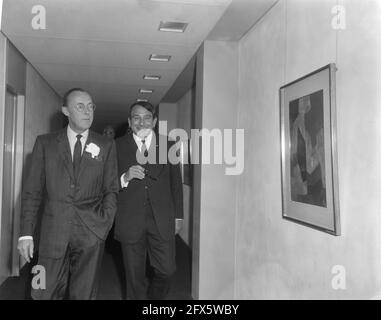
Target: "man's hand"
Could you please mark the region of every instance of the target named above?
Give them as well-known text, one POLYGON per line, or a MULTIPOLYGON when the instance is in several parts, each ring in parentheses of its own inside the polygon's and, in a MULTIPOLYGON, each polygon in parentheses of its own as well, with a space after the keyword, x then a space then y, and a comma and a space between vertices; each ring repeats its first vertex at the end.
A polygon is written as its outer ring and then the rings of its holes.
POLYGON ((178 234, 182 228, 183 226, 183 219, 176 219, 175 222, 175 234, 178 234))
POLYGON ((32 239, 23 239, 18 241, 18 245, 17 247, 21 256, 25 258, 28 263, 30 262, 33 257, 34 245, 34 243, 32 239))
POLYGON ((144 174, 145 169, 143 167, 139 165, 134 165, 136 166, 131 166, 127 172, 125 173, 123 177, 125 182, 128 182, 135 178, 140 180, 144 178, 145 176, 145 172, 144 174))

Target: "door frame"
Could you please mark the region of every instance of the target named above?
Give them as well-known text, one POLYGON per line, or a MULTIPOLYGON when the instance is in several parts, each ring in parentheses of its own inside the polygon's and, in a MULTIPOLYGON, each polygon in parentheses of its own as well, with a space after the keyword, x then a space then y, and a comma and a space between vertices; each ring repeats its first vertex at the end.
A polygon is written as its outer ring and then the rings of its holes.
POLYGON ((13 88, 6 84, 6 52, 7 40, 0 32, 0 48, 3 59, 0 60, 0 147, 0 160, 1 158, 0 172, 0 250, 1 246, 2 233, 1 229, 2 221, 3 183, 4 135, 4 130, 6 95, 7 91, 13 94, 16 98, 16 108, 14 118, 14 140, 13 151, 14 155, 13 172, 14 176, 12 189, 13 195, 12 203, 11 230, 9 230, 11 238, 11 245, 10 268, 7 270, 1 270, 0 279, 0 285, 8 276, 18 276, 22 261, 20 260, 17 248, 20 227, 21 205, 22 184, 24 157, 24 140, 25 96, 20 94, 13 88))

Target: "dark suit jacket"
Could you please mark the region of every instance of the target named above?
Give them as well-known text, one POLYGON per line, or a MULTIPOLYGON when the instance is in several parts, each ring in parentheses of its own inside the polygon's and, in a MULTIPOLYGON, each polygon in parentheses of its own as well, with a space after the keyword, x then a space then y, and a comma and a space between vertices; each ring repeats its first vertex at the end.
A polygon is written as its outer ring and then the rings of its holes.
MULTIPOLYGON (((179 165, 172 165, 167 160, 167 164, 159 164, 159 141, 152 140, 150 151, 156 147, 156 164, 145 164, 146 168, 153 179, 146 176, 143 180, 135 179, 131 180, 126 188, 122 189, 119 193, 118 200, 118 208, 115 223, 115 238, 123 243, 132 243, 137 241, 141 237, 145 226, 146 196, 146 192, 148 192, 153 214, 161 237, 165 240, 173 239, 175 235, 175 218, 183 218, 183 197, 181 173, 179 165)), ((127 172, 130 167, 138 164, 136 157, 136 153, 138 148, 131 134, 128 134, 116 140, 118 163, 118 170, 119 182, 123 173, 127 172)), ((173 144, 173 142, 168 142, 168 150, 173 144)))
POLYGON ((117 167, 116 150, 114 141, 90 131, 86 144, 95 143, 100 149, 99 156, 94 159, 84 148, 77 181, 75 184, 71 153, 67 133, 67 127, 59 132, 38 136, 35 143, 32 155, 30 169, 25 181, 23 193, 23 207, 21 219, 21 235, 33 235, 37 224, 40 204, 45 196, 44 207, 42 212, 40 234, 39 255, 58 258, 64 255, 68 243, 70 226, 67 222, 76 214, 89 229, 100 239, 105 239, 112 225, 116 209, 116 199, 119 188, 117 173, 117 167))

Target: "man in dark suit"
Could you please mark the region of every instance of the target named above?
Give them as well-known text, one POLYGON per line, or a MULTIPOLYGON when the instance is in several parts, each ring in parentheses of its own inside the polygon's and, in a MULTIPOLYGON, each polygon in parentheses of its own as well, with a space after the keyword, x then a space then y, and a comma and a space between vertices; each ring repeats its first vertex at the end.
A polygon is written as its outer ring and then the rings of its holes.
MULTIPOLYGON (((157 120, 155 108, 149 102, 139 102, 131 105, 128 122, 132 132, 116 140, 118 161, 118 171, 122 189, 119 194, 118 201, 118 208, 115 223, 115 238, 121 242, 126 277, 127 293, 127 299, 164 299, 169 290, 171 277, 176 270, 175 255, 175 234, 181 229, 183 214, 183 199, 181 173, 178 165, 174 165, 166 161, 159 162, 159 148, 163 138, 167 141, 167 137, 161 137, 157 139, 153 129, 157 120), (154 271, 152 280, 147 291, 146 274, 146 262, 147 252, 154 271), (143 164, 141 160, 149 158, 149 162, 143 164)), ((174 143, 169 142, 169 148, 174 143)), ((168 150, 164 150, 166 156, 168 150)))
POLYGON ((44 200, 41 220, 38 265, 45 268, 46 288, 32 288, 32 298, 37 299, 62 299, 68 291, 69 299, 95 299, 105 239, 112 225, 116 209, 116 199, 119 188, 118 184, 116 150, 114 141, 89 130, 93 120, 95 106, 90 95, 82 89, 76 88, 68 91, 64 96, 62 111, 68 118, 69 123, 66 128, 58 132, 37 137, 32 154, 31 165, 24 186, 22 215, 21 220, 21 236, 17 245, 21 255, 29 262, 34 250, 34 232, 39 219, 39 208, 44 200))

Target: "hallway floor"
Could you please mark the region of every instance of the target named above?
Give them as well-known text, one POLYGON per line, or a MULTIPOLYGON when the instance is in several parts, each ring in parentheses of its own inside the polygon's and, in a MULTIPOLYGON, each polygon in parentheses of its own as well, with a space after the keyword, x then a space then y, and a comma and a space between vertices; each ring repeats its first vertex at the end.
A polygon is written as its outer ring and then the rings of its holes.
MULTIPOLYGON (((102 266, 102 272, 97 300, 122 300, 125 294, 124 289, 123 267, 120 248, 117 242, 113 241, 107 241, 102 266)), ((191 251, 179 237, 176 237, 176 250, 177 270, 173 280, 172 287, 167 298, 169 300, 191 300, 191 251)), ((13 277, 6 280, 0 287, 0 300, 24 300, 26 296, 25 292, 30 291, 27 289, 30 276, 28 268, 24 268, 20 277, 13 277)))

